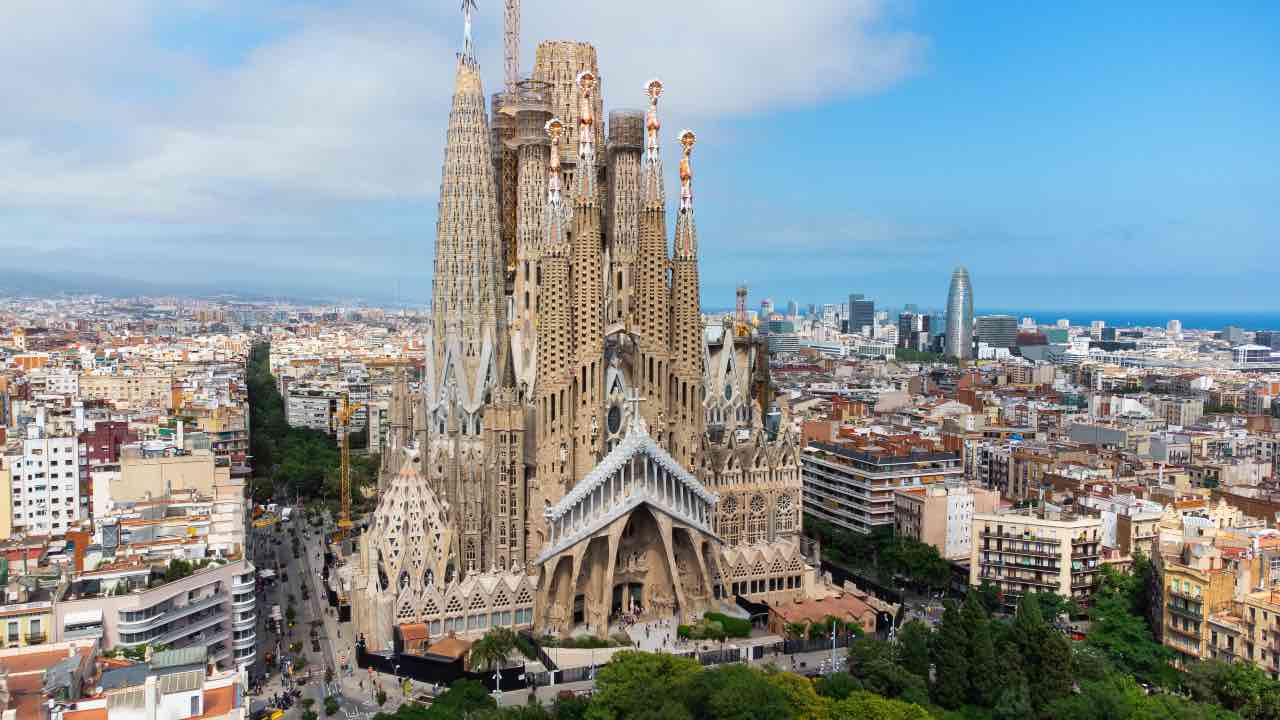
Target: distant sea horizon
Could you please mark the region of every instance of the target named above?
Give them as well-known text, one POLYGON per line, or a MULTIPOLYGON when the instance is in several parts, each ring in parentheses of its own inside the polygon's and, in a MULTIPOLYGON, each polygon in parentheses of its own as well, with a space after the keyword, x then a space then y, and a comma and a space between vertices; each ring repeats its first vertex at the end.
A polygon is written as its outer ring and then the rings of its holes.
POLYGON ((1073 326, 1088 326, 1092 321, 1100 320, 1110 327, 1165 327, 1169 320, 1180 320, 1183 330, 1204 330, 1219 331, 1230 324, 1249 331, 1280 329, 1280 312, 1240 311, 1186 312, 1163 310, 1037 310, 987 309, 975 310, 975 315, 998 314, 1011 315, 1018 318, 1031 317, 1040 325, 1053 325, 1061 318, 1067 318, 1073 326))

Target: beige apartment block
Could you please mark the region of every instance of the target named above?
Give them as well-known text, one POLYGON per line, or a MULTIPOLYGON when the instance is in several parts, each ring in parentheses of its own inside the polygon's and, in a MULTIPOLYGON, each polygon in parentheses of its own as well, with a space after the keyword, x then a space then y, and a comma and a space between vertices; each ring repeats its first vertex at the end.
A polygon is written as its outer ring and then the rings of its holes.
POLYGON ((108 402, 118 408, 140 409, 146 407, 156 407, 171 410, 173 378, 168 375, 85 375, 81 376, 79 382, 80 396, 82 400, 99 400, 108 402))
POLYGON ((998 508, 999 494, 993 490, 965 485, 935 484, 896 491, 895 500, 895 534, 931 545, 946 559, 966 559, 970 557, 972 542, 972 521, 975 513, 992 513, 998 508))
POLYGON ((135 448, 125 448, 118 469, 113 470, 106 466, 100 471, 94 473, 93 494, 94 517, 102 517, 109 513, 113 504, 157 498, 182 491, 193 491, 204 497, 214 497, 216 486, 230 484, 230 467, 216 466, 214 456, 209 450, 196 450, 184 455, 163 454, 147 455, 135 448))
POLYGON ((1081 606, 1087 606, 1097 584, 1101 564, 1102 534, 1102 518, 1061 515, 1057 518, 1006 512, 975 513, 972 523, 972 545, 970 559, 970 585, 977 586, 989 581, 1000 590, 1008 607, 1015 606, 1020 597, 1029 592, 1053 592, 1065 598, 1075 599, 1081 606))

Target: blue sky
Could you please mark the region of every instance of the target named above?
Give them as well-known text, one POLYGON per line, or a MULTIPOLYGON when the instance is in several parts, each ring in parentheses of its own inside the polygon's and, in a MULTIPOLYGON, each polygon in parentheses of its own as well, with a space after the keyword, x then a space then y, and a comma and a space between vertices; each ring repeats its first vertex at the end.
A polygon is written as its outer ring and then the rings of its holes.
MULTIPOLYGON (((695 163, 705 305, 728 305, 737 281, 748 281, 754 297, 820 302, 863 291, 885 304, 942 305, 953 265, 969 267, 979 306, 1013 308, 1137 308, 1270 310, 1280 307, 1280 134, 1280 6, 1267 3, 894 3, 824 0, 775 7, 742 0, 654 0, 646 5, 525 0, 523 67, 540 39, 585 39, 599 47, 606 105, 639 106, 643 80, 656 73, 667 83, 664 127, 673 133, 686 125, 700 131, 695 163)), ((230 288, 413 300, 428 298, 440 149, 460 23, 453 1, 121 0, 112 3, 12 0, 0 6, 0 25, 14 41, 0 48, 0 93, 12 101, 0 121, 0 248, 10 268, 58 268, 230 288)), ((482 0, 475 34, 489 92, 501 81, 499 3, 482 0)))

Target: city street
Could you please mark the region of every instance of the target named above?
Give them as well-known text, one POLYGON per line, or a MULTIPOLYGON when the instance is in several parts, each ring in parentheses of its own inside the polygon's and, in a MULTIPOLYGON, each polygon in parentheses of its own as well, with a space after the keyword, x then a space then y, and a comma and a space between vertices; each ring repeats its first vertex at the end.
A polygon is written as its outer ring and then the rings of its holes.
MULTIPOLYGON (((325 668, 333 668, 335 672, 333 688, 341 708, 339 716, 355 720, 369 716, 378 710, 370 693, 360 691, 360 677, 338 677, 338 669, 344 659, 354 666, 353 641, 349 627, 342 628, 329 610, 320 577, 323 560, 323 535, 318 528, 308 527, 301 515, 296 515, 287 525, 254 529, 255 564, 259 571, 271 570, 278 574, 274 583, 265 585, 260 592, 258 637, 259 641, 259 668, 263 667, 268 651, 277 657, 277 668, 269 672, 266 683, 254 698, 252 710, 273 705, 273 698, 287 688, 301 687, 303 698, 314 699, 313 709, 323 718, 325 668), (283 637, 277 636, 271 626, 270 612, 273 605, 279 605, 282 613, 287 613, 291 596, 296 614, 293 628, 285 627, 283 637), (291 678, 282 678, 283 658, 305 657, 306 665, 291 678), (302 554, 295 560, 292 551, 292 534, 295 530, 302 543, 302 554), (302 643, 301 653, 289 653, 288 646, 293 643, 302 643), (312 621, 319 621, 314 642, 311 636, 312 621), (304 583, 308 591, 304 600, 304 583)), ((286 718, 300 718, 304 709, 300 699, 287 711, 286 718)), ((386 708, 397 705, 389 699, 386 708)))

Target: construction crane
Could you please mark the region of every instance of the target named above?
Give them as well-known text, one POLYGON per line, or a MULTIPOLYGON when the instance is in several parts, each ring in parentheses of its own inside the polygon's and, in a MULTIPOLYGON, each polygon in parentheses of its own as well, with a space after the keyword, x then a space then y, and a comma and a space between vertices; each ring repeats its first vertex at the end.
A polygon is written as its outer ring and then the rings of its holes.
POLYGON ((514 93, 519 79, 520 23, 520 0, 505 0, 505 80, 507 93, 514 93))
POLYGON ((341 508, 338 521, 338 530, 336 534, 338 541, 344 540, 353 524, 351 517, 351 500, 349 430, 349 422, 359 406, 350 404, 348 396, 344 396, 341 409, 338 414, 338 431, 340 435, 340 492, 341 508))

